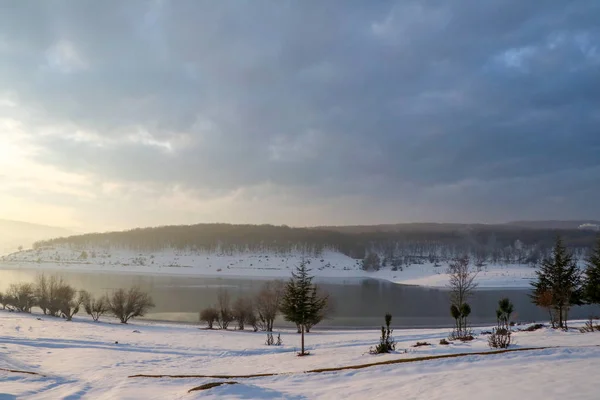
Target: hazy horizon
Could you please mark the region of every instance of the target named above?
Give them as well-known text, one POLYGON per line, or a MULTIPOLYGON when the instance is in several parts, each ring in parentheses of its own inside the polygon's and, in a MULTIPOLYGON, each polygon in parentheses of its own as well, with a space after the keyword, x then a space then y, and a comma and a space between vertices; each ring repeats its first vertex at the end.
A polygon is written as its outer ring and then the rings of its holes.
POLYGON ((81 232, 120 230, 148 226, 222 222, 301 226, 390 224, 407 222, 500 223, 518 220, 600 220, 600 24, 600 2, 593 0, 541 3, 507 0, 490 3, 471 0, 447 4, 432 1, 328 2, 306 1, 270 2, 132 1, 85 2, 52 0, 44 2, 10 2, 0 16, 0 219, 29 222, 81 232))

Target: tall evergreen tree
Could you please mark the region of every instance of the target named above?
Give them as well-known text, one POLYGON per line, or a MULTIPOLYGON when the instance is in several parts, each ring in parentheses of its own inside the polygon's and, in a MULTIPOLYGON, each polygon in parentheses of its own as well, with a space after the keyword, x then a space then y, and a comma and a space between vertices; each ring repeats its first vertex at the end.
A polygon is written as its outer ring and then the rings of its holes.
POLYGON ((596 246, 588 258, 586 268, 586 276, 584 288, 584 297, 587 302, 593 304, 600 304, 600 238, 599 236, 596 246))
POLYGON ((563 243, 561 238, 558 236, 551 256, 544 259, 536 272, 537 280, 532 283, 533 290, 532 299, 536 305, 541 305, 538 300, 546 293, 551 293, 551 304, 556 314, 556 318, 559 328, 567 328, 568 311, 572 305, 582 305, 582 288, 581 275, 576 262, 571 253, 569 253, 563 243))
POLYGON ((281 310, 286 320, 294 323, 301 327, 301 351, 298 355, 306 355, 304 343, 304 335, 307 325, 315 321, 326 306, 328 301, 328 297, 319 295, 317 291, 317 287, 312 283, 313 277, 309 275, 310 270, 307 269, 305 261, 297 267, 296 272, 292 272, 292 277, 287 284, 281 305, 281 310))

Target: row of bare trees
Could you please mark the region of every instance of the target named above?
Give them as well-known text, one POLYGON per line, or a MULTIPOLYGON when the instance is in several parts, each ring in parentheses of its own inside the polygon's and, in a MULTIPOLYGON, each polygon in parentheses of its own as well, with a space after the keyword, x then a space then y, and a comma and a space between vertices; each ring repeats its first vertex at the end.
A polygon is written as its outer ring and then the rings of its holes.
POLYGON ((279 313, 279 309, 285 286, 282 281, 267 281, 256 295, 252 297, 239 297, 232 304, 230 293, 226 290, 221 290, 218 292, 216 305, 203 309, 200 313, 200 321, 206 323, 208 328, 212 329, 216 326, 220 329, 228 329, 231 323, 235 322, 238 329, 243 330, 248 326, 252 327, 254 331, 258 330, 272 332, 275 319, 279 313))
POLYGON ((78 290, 69 284, 59 275, 48 276, 42 273, 37 276, 35 283, 15 283, 10 285, 8 291, 4 294, 0 293, 0 303, 3 309, 7 309, 13 311, 31 313, 33 307, 39 307, 45 316, 61 317, 69 321, 82 309, 96 321, 103 315, 110 314, 116 317, 123 323, 127 323, 130 319, 145 315, 150 308, 154 307, 154 303, 149 295, 137 287, 126 289, 117 289, 110 295, 95 297, 85 290, 78 290))
MULTIPOLYGON (((232 302, 230 293, 226 290, 219 290, 216 305, 203 309, 199 316, 200 321, 206 323, 208 329, 228 329, 233 322, 238 330, 243 330, 250 326, 254 331, 261 331, 272 332, 276 318, 280 315, 283 300, 286 290, 286 283, 280 280, 266 281, 255 296, 241 296, 232 302)), ((310 332, 311 328, 333 312, 333 304, 330 300, 325 307, 316 315, 306 322, 305 327, 306 332, 310 332)), ((319 296, 323 298, 327 295, 319 290, 319 296)), ((298 331, 300 334, 301 328, 298 324, 298 331)))

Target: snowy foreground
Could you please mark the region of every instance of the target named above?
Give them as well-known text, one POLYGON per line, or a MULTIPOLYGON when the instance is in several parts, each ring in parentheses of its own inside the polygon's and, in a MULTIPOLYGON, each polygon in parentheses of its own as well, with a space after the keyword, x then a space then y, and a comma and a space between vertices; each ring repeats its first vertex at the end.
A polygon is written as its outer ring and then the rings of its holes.
MULTIPOLYGON (((234 255, 212 254, 175 250, 168 250, 152 253, 138 253, 126 250, 82 249, 73 249, 65 247, 28 250, 4 256, 0 260, 0 269, 18 269, 23 268, 74 271, 178 275, 263 278, 289 278, 291 272, 304 260, 310 263, 311 273, 320 278, 371 278, 387 280, 395 283, 433 287, 444 287, 448 284, 447 264, 434 265, 430 263, 409 265, 395 271, 389 265, 376 272, 368 272, 361 269, 361 261, 333 251, 326 252, 318 257, 310 257, 299 255, 285 255, 245 253, 234 255), (85 250, 85 259, 81 256, 85 250)), ((485 265, 476 278, 480 288, 529 288, 531 279, 535 276, 535 270, 529 265, 485 265)))
POLYGON ((313 399, 318 398, 341 399, 451 399, 466 398, 489 399, 600 399, 597 375, 600 364, 600 333, 563 332, 544 329, 533 332, 517 332, 515 349, 556 346, 552 348, 487 355, 471 355, 320 373, 303 371, 446 354, 488 352, 486 335, 479 335, 470 343, 454 343, 445 347, 438 342, 448 334, 447 329, 397 330, 394 335, 399 343, 396 354, 376 356, 368 355, 368 349, 377 342, 378 331, 339 331, 315 332, 307 335, 307 343, 312 355, 300 358, 294 355, 300 336, 292 332, 282 332, 283 347, 266 346, 264 333, 233 331, 207 331, 194 326, 138 322, 123 326, 110 319, 98 324, 82 316, 70 322, 44 316, 19 314, 0 311, 0 399, 24 398, 39 399, 209 399, 313 399), (190 389, 210 382, 224 382, 224 378, 128 378, 136 374, 169 375, 243 375, 279 373, 275 376, 230 379, 234 384, 188 393, 190 389), (411 347, 418 341, 427 341, 433 345, 416 348, 411 347), (5 370, 29 371, 40 375, 33 375, 5 370))

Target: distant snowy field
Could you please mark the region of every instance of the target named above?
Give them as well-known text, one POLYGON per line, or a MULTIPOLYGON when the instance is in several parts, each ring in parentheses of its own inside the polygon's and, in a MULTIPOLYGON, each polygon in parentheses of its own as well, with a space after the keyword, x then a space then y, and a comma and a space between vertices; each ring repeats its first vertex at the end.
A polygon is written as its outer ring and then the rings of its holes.
MULTIPOLYGON (((58 247, 39 250, 27 250, 0 257, 0 268, 7 269, 29 268, 36 269, 106 272, 121 272, 151 274, 263 278, 288 278, 293 270, 303 259, 308 262, 313 274, 318 277, 327 278, 371 278, 388 280, 395 283, 433 287, 446 287, 448 280, 446 272, 447 264, 436 265, 429 263, 404 266, 401 270, 393 271, 389 265, 376 272, 366 272, 361 269, 361 261, 333 251, 324 252, 320 257, 306 257, 299 254, 285 255, 244 253, 233 255, 200 253, 188 251, 170 250, 153 253, 143 253, 113 249, 109 250, 97 249, 76 250, 66 247, 58 247)), ((531 279, 535 276, 535 270, 529 265, 485 265, 476 277, 480 288, 527 288, 531 279)))
POLYGON ((579 333, 576 329, 566 332, 543 329, 533 332, 515 332, 516 348, 560 346, 555 348, 491 355, 476 355, 322 373, 302 373, 311 369, 337 367, 425 356, 489 351, 485 334, 468 343, 456 342, 448 346, 439 345, 440 339, 448 336, 448 329, 397 330, 393 333, 398 343, 397 354, 374 356, 367 352, 378 341, 379 331, 316 331, 307 335, 306 340, 311 356, 300 358, 295 356, 300 336, 292 332, 282 332, 284 345, 280 347, 265 346, 265 333, 233 331, 207 331, 192 325, 174 325, 136 321, 126 326, 109 319, 96 323, 81 315, 71 322, 49 317, 0 311, 0 399, 80 399, 322 399, 453 399, 466 398, 489 399, 599 399, 597 372, 600 368, 600 333, 579 333), (224 381, 216 378, 127 378, 135 374, 204 375, 244 375, 273 372, 285 374, 276 376, 234 380, 240 384, 187 393, 190 389, 206 383, 224 381), (428 341, 432 346, 412 348, 417 341, 428 341), (5 370, 30 371, 41 375, 29 375, 5 370))

